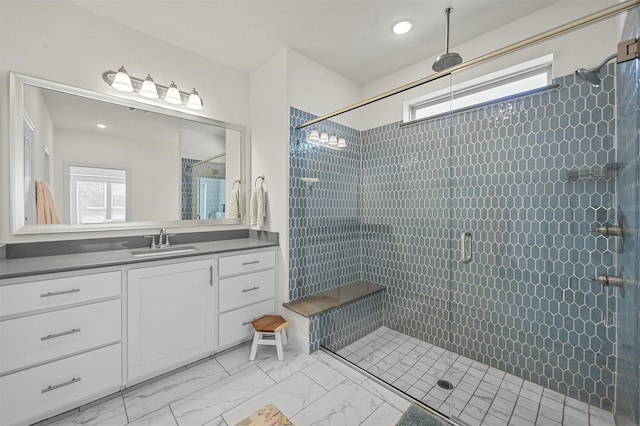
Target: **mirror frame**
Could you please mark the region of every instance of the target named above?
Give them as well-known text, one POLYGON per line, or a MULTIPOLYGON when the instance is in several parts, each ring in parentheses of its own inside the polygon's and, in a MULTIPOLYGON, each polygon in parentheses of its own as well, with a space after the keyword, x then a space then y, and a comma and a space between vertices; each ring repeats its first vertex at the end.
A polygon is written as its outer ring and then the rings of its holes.
POLYGON ((156 105, 96 92, 9 71, 10 85, 10 128, 10 145, 9 149, 11 228, 12 235, 49 234, 79 232, 130 230, 165 227, 185 227, 231 225, 246 225, 248 199, 247 197, 248 147, 247 132, 244 126, 186 113, 177 110, 165 108, 156 105), (70 224, 40 225, 26 225, 24 215, 24 163, 23 138, 24 84, 122 106, 130 107, 146 111, 240 132, 240 142, 241 218, 235 219, 182 220, 158 221, 136 221, 120 223, 74 225, 70 224))

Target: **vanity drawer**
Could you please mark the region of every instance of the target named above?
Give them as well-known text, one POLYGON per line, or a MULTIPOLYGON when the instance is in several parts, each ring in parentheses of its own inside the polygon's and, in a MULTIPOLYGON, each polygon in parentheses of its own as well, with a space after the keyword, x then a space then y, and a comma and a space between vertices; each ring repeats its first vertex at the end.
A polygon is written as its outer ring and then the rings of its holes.
POLYGON ((273 314, 275 310, 275 304, 274 299, 265 301, 223 314, 219 315, 219 346, 220 348, 243 342, 252 338, 254 333, 254 329, 251 324, 253 320, 265 315, 273 314))
POLYGON ((119 390, 121 381, 121 344, 117 344, 5 376, 0 377, 0 424, 7 426, 17 424, 24 424, 39 420, 46 416, 57 414, 78 405, 119 390))
POLYGON ((274 268, 275 266, 275 250, 269 250, 267 251, 258 251, 222 257, 219 258, 219 277, 223 277, 232 275, 245 273, 263 269, 274 268))
POLYGON ((219 312, 225 312, 243 306, 256 303, 260 301, 275 297, 275 274, 273 270, 267 270, 265 271, 257 272, 219 280, 219 312))
POLYGON ((110 297, 118 297, 121 293, 121 273, 117 271, 53 278, 15 284, 0 286, 0 317, 25 313, 38 310, 58 307, 110 297))
POLYGON ((116 342, 121 340, 121 300, 109 301, 44 313, 0 322, 0 373, 2 373, 92 348, 104 344, 116 342))

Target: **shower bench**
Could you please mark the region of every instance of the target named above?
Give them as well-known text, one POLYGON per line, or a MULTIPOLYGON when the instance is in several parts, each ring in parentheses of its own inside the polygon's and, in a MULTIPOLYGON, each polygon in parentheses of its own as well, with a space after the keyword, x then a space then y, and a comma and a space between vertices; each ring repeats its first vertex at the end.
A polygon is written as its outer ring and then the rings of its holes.
POLYGON ((288 303, 283 303, 283 306, 303 316, 308 318, 355 301, 365 297, 385 290, 384 286, 366 281, 356 281, 348 284, 340 286, 328 291, 319 293, 288 303))

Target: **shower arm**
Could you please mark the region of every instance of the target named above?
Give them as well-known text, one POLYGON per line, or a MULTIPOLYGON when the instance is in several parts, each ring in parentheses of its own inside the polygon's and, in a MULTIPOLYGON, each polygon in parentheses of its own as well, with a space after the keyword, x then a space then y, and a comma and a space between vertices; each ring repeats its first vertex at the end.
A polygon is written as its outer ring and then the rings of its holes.
POLYGON ((449 54, 449 50, 450 20, 450 16, 452 8, 446 8, 444 12, 446 15, 445 39, 445 54, 449 54))
POLYGON ((301 129, 342 114, 406 91, 457 72, 464 71, 506 55, 560 36, 575 30, 601 21, 640 5, 640 0, 627 0, 604 9, 520 41, 460 64, 380 94, 311 120, 297 126, 296 129, 301 129))
POLYGON ((598 71, 598 72, 610 61, 618 56, 617 53, 611 55, 602 61, 602 63, 596 68, 598 71))

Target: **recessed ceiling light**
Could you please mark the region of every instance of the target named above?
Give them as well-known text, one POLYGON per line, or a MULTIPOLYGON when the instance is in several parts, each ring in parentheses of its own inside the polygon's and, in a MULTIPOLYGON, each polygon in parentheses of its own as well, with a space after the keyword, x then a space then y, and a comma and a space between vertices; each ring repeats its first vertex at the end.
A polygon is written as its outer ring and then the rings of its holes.
POLYGON ((411 30, 413 26, 413 22, 409 20, 402 20, 400 21, 399 21, 393 25, 392 30, 396 35, 402 35, 407 33, 411 30))
POLYGON ((104 124, 96 124, 97 127, 101 129, 105 129, 107 126, 104 124))

